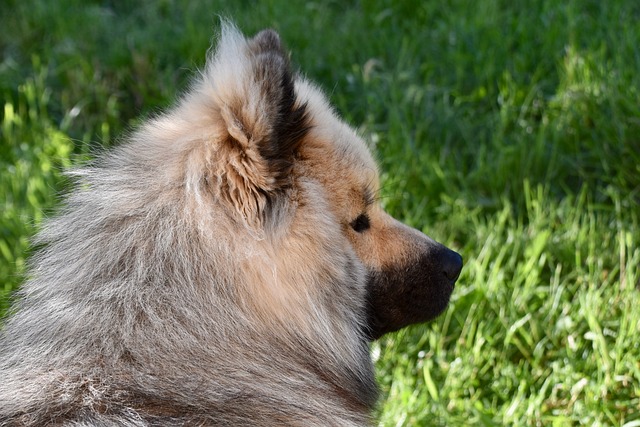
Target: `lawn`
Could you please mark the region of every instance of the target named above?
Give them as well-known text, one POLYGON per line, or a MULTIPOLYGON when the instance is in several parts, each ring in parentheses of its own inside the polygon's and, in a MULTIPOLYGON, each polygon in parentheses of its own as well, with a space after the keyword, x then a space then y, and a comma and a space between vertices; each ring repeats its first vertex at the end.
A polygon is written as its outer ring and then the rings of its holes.
POLYGON ((6 310, 10 293, 20 284, 29 251, 29 240, 44 217, 54 212, 58 195, 68 187, 61 171, 90 157, 96 150, 113 145, 143 118, 167 107, 202 64, 221 15, 232 18, 249 35, 267 26, 278 30, 292 52, 293 63, 324 88, 341 114, 373 144, 383 172, 383 204, 392 214, 460 251, 466 264, 448 311, 436 321, 387 336, 372 346, 383 394, 377 414, 380 426, 541 425, 640 426, 640 74, 640 4, 637 0, 601 1, 512 0, 392 1, 164 1, 6 0, 0 6, 0 93, 2 97, 0 140, 0 311, 6 310))

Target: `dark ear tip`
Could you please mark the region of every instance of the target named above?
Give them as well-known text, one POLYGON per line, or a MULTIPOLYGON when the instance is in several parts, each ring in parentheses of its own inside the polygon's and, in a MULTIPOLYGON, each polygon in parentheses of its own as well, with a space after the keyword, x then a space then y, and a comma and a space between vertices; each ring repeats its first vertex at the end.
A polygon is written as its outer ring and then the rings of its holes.
POLYGON ((282 52, 283 48, 281 42, 279 34, 275 30, 271 29, 266 29, 259 32, 251 41, 255 47, 257 51, 263 52, 272 51, 277 51, 282 52))

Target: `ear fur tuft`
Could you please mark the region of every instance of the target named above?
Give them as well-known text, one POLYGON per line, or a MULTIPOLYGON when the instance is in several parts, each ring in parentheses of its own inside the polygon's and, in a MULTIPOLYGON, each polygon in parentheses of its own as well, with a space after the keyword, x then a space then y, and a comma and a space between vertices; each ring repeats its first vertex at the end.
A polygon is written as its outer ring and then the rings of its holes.
POLYGON ((275 178, 278 186, 286 185, 287 180, 295 153, 300 142, 308 131, 310 126, 305 104, 296 105, 296 97, 294 81, 288 57, 280 41, 279 35, 274 30, 264 30, 258 34, 250 41, 250 45, 256 53, 255 75, 262 83, 264 99, 272 101, 273 114, 271 140, 259 145, 260 154, 269 162, 271 171, 275 172, 275 178))
POLYGON ((224 127, 227 137, 217 142, 224 146, 225 157, 223 170, 215 173, 218 177, 213 181, 221 184, 223 196, 228 198, 249 224, 262 223, 269 207, 280 194, 292 185, 291 172, 299 145, 311 127, 306 106, 297 101, 295 82, 288 56, 277 33, 272 30, 264 30, 248 41, 231 24, 223 23, 220 41, 214 55, 207 63, 202 90, 211 99, 224 127))

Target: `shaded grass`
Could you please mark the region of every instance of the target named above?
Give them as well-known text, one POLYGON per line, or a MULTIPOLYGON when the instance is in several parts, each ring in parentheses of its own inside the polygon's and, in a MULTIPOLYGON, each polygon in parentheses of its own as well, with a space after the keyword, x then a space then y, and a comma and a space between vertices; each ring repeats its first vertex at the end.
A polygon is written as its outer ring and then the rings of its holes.
POLYGON ((450 309, 436 322, 388 336, 372 346, 385 396, 379 410, 380 425, 638 425, 640 421, 640 298, 639 294, 640 110, 640 29, 640 4, 634 1, 502 2, 495 0, 436 2, 166 2, 28 1, 6 1, 0 8, 0 50, 0 92, 4 96, 0 145, 0 188, 4 205, 0 218, 0 304, 19 285, 29 240, 41 218, 53 209, 57 193, 65 187, 60 170, 88 157, 94 148, 113 145, 124 130, 168 104, 187 85, 189 76, 202 64, 219 14, 233 17, 248 34, 268 26, 278 29, 291 49, 293 61, 313 79, 322 84, 341 113, 368 136, 379 157, 383 173, 383 203, 391 213, 461 251, 466 264, 450 309))

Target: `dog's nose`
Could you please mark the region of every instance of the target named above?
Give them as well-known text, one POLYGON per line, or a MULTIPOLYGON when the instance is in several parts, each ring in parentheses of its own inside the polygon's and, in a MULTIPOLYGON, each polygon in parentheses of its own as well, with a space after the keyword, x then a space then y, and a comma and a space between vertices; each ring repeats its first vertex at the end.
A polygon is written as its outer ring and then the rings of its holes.
POLYGON ((446 277, 453 282, 457 280, 460 274, 463 264, 463 260, 461 256, 456 252, 448 249, 442 256, 442 265, 443 271, 446 277))

